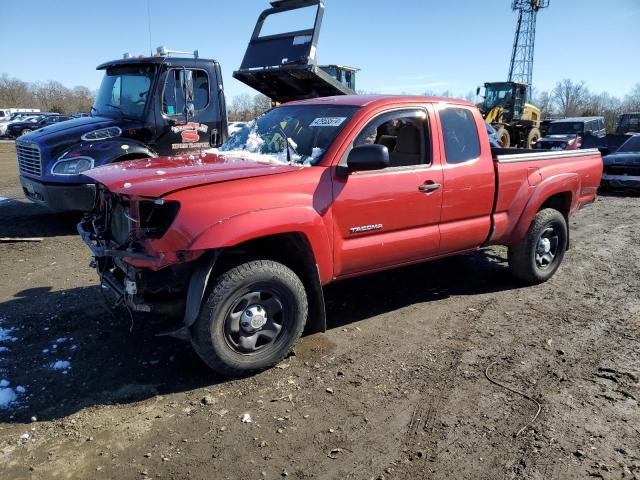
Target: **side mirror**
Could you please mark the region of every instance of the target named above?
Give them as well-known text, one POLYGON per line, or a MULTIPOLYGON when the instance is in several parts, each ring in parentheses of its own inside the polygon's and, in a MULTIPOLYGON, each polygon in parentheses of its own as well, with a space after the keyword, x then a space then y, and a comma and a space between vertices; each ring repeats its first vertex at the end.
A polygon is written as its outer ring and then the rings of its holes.
POLYGON ((389 152, 386 146, 377 144, 365 144, 353 148, 350 152, 347 158, 347 167, 349 171, 357 171, 376 170, 386 168, 389 164, 389 152))
POLYGON ((476 96, 479 96, 480 95, 481 87, 477 87, 476 92, 476 96))

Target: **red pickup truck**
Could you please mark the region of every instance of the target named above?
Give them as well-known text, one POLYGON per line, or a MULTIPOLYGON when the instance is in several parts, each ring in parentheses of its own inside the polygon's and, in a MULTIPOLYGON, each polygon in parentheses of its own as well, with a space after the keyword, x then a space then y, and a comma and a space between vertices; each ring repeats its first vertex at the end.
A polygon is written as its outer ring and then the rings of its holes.
POLYGON ((508 260, 514 276, 530 285, 548 280, 558 268, 569 243, 568 218, 582 206, 595 200, 602 173, 602 159, 598 150, 548 152, 490 148, 482 115, 472 103, 448 99, 402 96, 343 96, 293 102, 273 109, 239 131, 214 153, 135 160, 100 167, 86 173, 98 183, 97 207, 80 222, 77 229, 94 253, 94 263, 103 283, 111 287, 132 310, 178 315, 179 326, 169 334, 189 340, 205 363, 221 373, 236 375, 267 368, 283 359, 306 328, 314 332, 325 328, 323 286, 336 280, 471 251, 490 244, 508 245, 508 260))

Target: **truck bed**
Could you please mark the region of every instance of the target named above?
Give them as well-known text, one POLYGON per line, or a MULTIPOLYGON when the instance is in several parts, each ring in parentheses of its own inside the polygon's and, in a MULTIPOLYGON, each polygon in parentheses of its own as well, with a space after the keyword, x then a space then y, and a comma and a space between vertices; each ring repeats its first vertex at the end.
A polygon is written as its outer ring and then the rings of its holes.
POLYGON ((570 213, 595 200, 603 168, 602 158, 599 149, 592 149, 565 151, 544 151, 527 149, 491 148, 496 172, 496 189, 493 226, 491 242, 509 244, 513 235, 517 235, 521 217, 526 210, 527 203, 535 202, 537 195, 554 195, 557 189, 556 201, 564 202, 570 213))

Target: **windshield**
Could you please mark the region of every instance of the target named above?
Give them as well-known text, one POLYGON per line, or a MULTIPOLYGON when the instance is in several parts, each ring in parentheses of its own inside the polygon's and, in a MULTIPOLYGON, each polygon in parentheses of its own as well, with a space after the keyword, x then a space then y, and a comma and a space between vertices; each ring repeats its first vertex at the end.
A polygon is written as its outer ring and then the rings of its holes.
POLYGON ((578 134, 582 134, 584 129, 584 122, 555 122, 550 124, 547 131, 547 135, 557 135, 578 134))
POLYGON ((640 134, 632 137, 628 140, 618 149, 616 153, 621 152, 640 152, 640 134))
POLYGON ((148 99, 153 73, 153 68, 150 64, 146 66, 122 67, 107 70, 100 86, 92 111, 94 114, 117 118, 125 117, 132 118, 140 118, 144 111, 148 99))
POLYGON ((219 153, 227 153, 254 160, 275 163, 286 163, 314 165, 320 161, 323 155, 359 107, 345 106, 304 105, 280 106, 271 110, 249 123, 243 126, 219 148, 219 153))
POLYGON ((485 97, 485 109, 490 110, 497 106, 503 106, 512 99, 512 85, 507 83, 502 83, 500 84, 491 84, 486 86, 485 97))

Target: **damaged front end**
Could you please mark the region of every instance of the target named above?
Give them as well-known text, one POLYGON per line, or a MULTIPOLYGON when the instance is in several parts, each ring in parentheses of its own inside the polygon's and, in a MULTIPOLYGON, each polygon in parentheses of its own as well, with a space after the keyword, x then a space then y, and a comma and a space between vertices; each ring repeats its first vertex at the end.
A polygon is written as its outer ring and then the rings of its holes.
POLYGON ((114 292, 118 299, 118 303, 122 303, 132 311, 148 313, 177 318, 183 317, 182 324, 166 333, 181 338, 189 338, 189 327, 197 317, 208 277, 215 261, 215 253, 206 254, 181 251, 166 253, 162 251, 162 239, 178 214, 180 207, 179 202, 115 194, 99 185, 96 209, 91 213, 86 213, 77 227, 78 232, 93 254, 91 266, 96 269, 102 284, 114 292))

